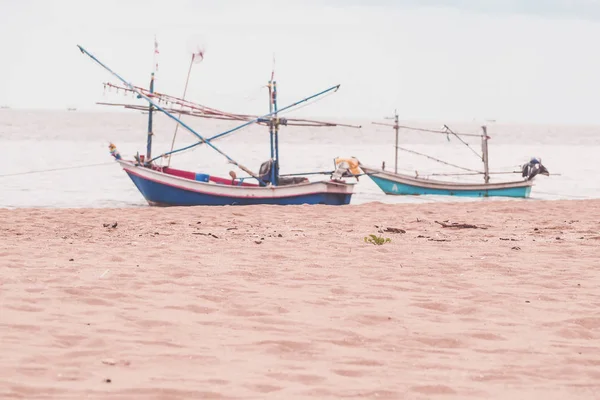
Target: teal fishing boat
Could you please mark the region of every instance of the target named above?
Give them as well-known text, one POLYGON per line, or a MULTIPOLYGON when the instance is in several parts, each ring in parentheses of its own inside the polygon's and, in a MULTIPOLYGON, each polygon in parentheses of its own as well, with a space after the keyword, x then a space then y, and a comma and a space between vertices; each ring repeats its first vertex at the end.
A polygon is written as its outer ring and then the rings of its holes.
POLYGON ((361 164, 360 167, 385 194, 392 195, 435 195, 477 197, 486 197, 495 196, 525 198, 529 197, 532 189, 534 178, 539 174, 548 176, 549 172, 542 164, 540 159, 534 158, 522 166, 521 171, 499 172, 489 172, 488 137, 486 126, 482 126, 482 134, 457 133, 453 131, 446 125, 440 131, 418 128, 413 128, 399 125, 398 116, 396 111, 393 125, 374 122, 373 124, 393 127, 396 133, 395 148, 395 160, 394 171, 386 171, 384 162, 381 169, 372 168, 361 164), (473 169, 460 166, 399 146, 398 141, 400 128, 447 135, 448 140, 452 135, 472 150, 483 163, 483 171, 478 171, 473 169), (452 175, 482 175, 484 182, 480 183, 468 183, 456 182, 434 179, 419 176, 417 172, 414 176, 398 173, 398 150, 409 152, 464 171, 456 174, 440 174, 445 176, 452 175), (520 174, 522 179, 518 180, 496 182, 491 182, 490 176, 494 174, 520 174), (481 154, 474 150, 461 137, 481 137, 481 154))

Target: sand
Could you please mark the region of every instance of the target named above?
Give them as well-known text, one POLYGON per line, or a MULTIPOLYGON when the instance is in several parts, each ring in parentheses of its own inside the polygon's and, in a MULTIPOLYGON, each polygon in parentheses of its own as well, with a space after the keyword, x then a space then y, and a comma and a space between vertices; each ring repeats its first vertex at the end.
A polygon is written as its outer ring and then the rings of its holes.
POLYGON ((38 210, 0 210, 0 398, 105 399, 308 399, 600 399, 600 201, 580 201, 502 201, 454 204, 327 206, 38 210), (392 242, 373 246, 362 239, 371 233, 390 238, 392 242), (474 224, 486 229, 444 227, 436 222, 474 224), (406 233, 378 232, 379 228, 402 228, 406 233))

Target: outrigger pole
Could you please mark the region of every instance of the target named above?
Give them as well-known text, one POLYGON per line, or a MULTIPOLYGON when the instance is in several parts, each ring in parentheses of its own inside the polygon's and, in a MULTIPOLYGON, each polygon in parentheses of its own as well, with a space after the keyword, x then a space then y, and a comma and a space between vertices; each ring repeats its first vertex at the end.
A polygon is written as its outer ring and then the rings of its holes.
MULTIPOLYGON (((210 145, 210 142, 216 139, 220 138, 249 125, 259 122, 268 122, 271 116, 276 113, 274 111, 251 120, 243 124, 229 130, 213 136, 207 139, 201 139, 200 141, 179 149, 168 152, 154 158, 150 161, 153 161, 159 158, 175 153, 187 150, 206 142, 210 145)), ((282 112, 312 99, 320 96, 331 91, 337 91, 341 85, 338 84, 311 96, 307 97, 303 99, 278 110, 277 112, 282 112)))
MULTIPOLYGON (((246 172, 257 180, 262 184, 266 185, 266 183, 248 169, 237 162, 230 157, 211 143, 210 141, 233 132, 251 124, 259 121, 271 116, 274 113, 270 113, 207 139, 206 139, 182 121, 167 111, 123 78, 100 61, 93 55, 86 50, 82 46, 77 45, 80 51, 88 56, 118 79, 129 88, 132 92, 137 93, 139 97, 144 99, 157 109, 162 112, 182 126, 191 133, 197 137, 200 141, 191 145, 164 154, 147 161, 149 163, 161 157, 171 154, 189 149, 203 143, 207 144, 220 154, 224 156, 228 161, 246 172)), ((285 110, 326 93, 337 89, 341 86, 339 84, 285 107, 279 111, 285 110)))
MULTIPOLYGON (((215 146, 205 140, 203 136, 199 134, 182 121, 165 110, 151 99, 136 89, 127 81, 100 61, 94 56, 78 44, 77 46, 81 52, 87 55, 127 86, 140 97, 143 98, 156 108, 180 124, 189 131, 196 136, 203 142, 205 142, 220 154, 233 164, 245 171, 264 184, 265 183, 252 173, 215 146)), ((153 160, 149 160, 148 163, 153 160)))
MULTIPOLYGON (((156 98, 159 102, 163 101, 167 104, 179 105, 181 107, 190 109, 191 110, 177 109, 170 107, 165 107, 169 112, 203 118, 211 118, 225 120, 236 120, 241 122, 245 122, 255 118, 255 115, 239 114, 235 114, 229 113, 176 97, 157 92, 155 91, 151 97, 156 98)), ((296 118, 284 118, 287 121, 286 126, 298 126, 331 127, 336 126, 354 128, 361 128, 361 125, 344 124, 337 122, 330 122, 296 118)), ((148 107, 139 105, 112 103, 98 102, 96 104, 112 106, 122 106, 126 108, 145 111, 148 107)), ((108 83, 103 83, 107 87, 130 92, 129 88, 108 83)), ((149 93, 148 89, 136 86, 134 87, 144 93, 149 93)), ((258 123, 265 123, 267 127, 269 122, 260 121, 258 123)))

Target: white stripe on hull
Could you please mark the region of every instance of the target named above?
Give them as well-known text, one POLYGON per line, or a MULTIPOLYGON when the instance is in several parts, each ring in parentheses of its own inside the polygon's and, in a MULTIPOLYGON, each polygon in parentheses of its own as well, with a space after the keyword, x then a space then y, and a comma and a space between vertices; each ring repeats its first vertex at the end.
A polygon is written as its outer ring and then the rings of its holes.
POLYGON ((220 184, 213 182, 205 182, 192 180, 167 174, 162 172, 139 166, 136 166, 134 162, 123 160, 117 160, 123 169, 144 178, 167 185, 176 187, 194 192, 199 192, 209 195, 240 198, 279 198, 321 193, 344 194, 352 194, 354 183, 326 181, 304 183, 281 186, 259 187, 261 186, 233 186, 220 184))
POLYGON ((432 180, 412 177, 408 175, 394 173, 366 167, 361 165, 361 169, 367 174, 376 176, 383 179, 407 185, 415 186, 430 189, 454 191, 469 190, 482 190, 480 191, 490 190, 507 189, 533 186, 533 182, 524 180, 520 181, 515 181, 484 184, 486 183, 456 183, 437 180, 432 180))

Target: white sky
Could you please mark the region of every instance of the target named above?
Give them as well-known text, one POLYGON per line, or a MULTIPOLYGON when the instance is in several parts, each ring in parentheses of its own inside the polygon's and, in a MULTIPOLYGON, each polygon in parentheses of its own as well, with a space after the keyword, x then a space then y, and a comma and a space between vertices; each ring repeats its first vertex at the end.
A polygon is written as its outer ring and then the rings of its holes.
POLYGON ((0 104, 18 108, 97 108, 95 101, 123 100, 112 96, 103 98, 102 81, 114 81, 103 69, 76 49, 78 43, 134 84, 146 86, 152 67, 154 34, 158 40, 160 53, 157 90, 181 96, 193 43, 201 37, 207 49, 204 62, 194 66, 187 98, 214 107, 240 112, 263 113, 268 111, 267 95, 260 87, 268 81, 274 52, 281 106, 341 82, 341 91, 299 111, 296 115, 373 118, 391 114, 396 107, 403 119, 465 120, 493 118, 503 122, 600 123, 598 105, 600 58, 595 44, 600 36, 600 2, 589 0, 511 0, 364 0, 280 1, 271 0, 165 1, 90 0, 86 1, 0 0, 0 104))

